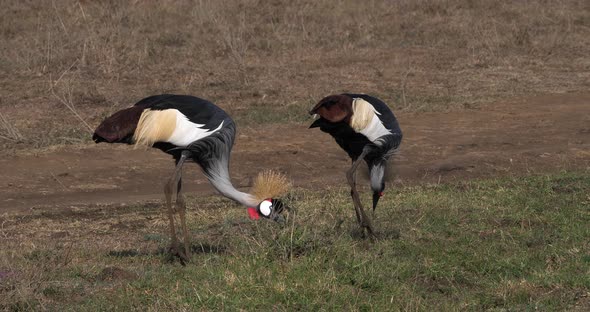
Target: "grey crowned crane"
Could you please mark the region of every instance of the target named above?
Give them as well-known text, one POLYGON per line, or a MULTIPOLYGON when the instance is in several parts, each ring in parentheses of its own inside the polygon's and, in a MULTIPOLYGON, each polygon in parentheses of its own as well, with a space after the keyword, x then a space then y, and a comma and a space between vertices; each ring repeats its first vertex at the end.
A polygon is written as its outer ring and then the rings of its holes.
POLYGON ((356 187, 356 170, 363 159, 367 164, 369 169, 371 186, 373 193, 373 213, 385 188, 384 178, 387 161, 398 149, 402 139, 402 132, 394 115, 385 103, 374 97, 363 94, 340 94, 328 96, 319 101, 310 111, 311 115, 321 116, 311 124, 310 128, 319 127, 321 131, 328 133, 334 138, 340 147, 346 151, 352 160, 352 165, 347 174, 347 179, 351 189, 351 194, 358 222, 361 227, 367 230, 370 235, 375 235, 371 222, 364 212, 356 187))
POLYGON ((255 181, 251 194, 238 191, 232 184, 229 173, 229 162, 236 131, 235 123, 226 112, 209 101, 188 95, 163 94, 149 97, 141 100, 131 107, 118 111, 103 121, 94 132, 93 139, 96 143, 104 142, 134 144, 138 146, 151 146, 173 156, 176 164, 173 174, 164 187, 168 215, 170 224, 171 242, 170 250, 172 254, 180 257, 182 263, 189 260, 190 253, 188 231, 186 225, 186 205, 181 192, 182 188, 181 173, 183 165, 186 161, 193 161, 200 165, 205 175, 216 190, 225 196, 247 207, 250 218, 257 219, 261 216, 277 221, 284 206, 282 202, 274 197, 284 193, 290 185, 285 177, 280 174, 270 171, 263 172, 255 181), (174 212, 179 214, 184 243, 184 253, 179 249, 174 222, 174 212), (172 205, 173 196, 176 195, 176 210, 172 205))

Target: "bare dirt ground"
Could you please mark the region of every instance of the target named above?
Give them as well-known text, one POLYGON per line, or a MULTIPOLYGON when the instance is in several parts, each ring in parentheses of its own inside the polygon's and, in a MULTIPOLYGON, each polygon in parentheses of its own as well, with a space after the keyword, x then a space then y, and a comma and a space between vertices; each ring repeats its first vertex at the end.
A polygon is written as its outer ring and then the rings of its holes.
MULTIPOLYGON (((392 161, 388 175, 390 186, 417 183, 438 183, 483 177, 551 172, 570 169, 588 170, 590 166, 590 94, 577 93, 528 97, 486 105, 476 110, 417 113, 397 113, 405 135, 401 153, 392 161)), ((168 156, 156 150, 135 150, 130 146, 101 144, 68 146, 31 153, 27 152, 16 155, 7 155, 0 160, 2 176, 0 191, 0 212, 21 212, 31 209, 56 209, 83 204, 119 204, 163 199, 162 185, 171 172, 174 164, 168 156)), ((297 187, 318 189, 345 185, 344 174, 351 161, 328 135, 300 124, 296 125, 272 125, 261 128, 243 128, 238 130, 238 137, 232 157, 232 172, 234 184, 239 188, 247 189, 257 172, 266 168, 278 169, 287 173, 297 187)), ((191 195, 215 193, 196 165, 185 166, 184 177, 186 192, 191 195)))

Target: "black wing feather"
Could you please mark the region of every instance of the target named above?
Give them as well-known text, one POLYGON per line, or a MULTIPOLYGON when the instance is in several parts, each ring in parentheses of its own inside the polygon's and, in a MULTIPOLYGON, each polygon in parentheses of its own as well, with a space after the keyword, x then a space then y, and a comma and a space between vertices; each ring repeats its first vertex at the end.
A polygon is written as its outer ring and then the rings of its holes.
POLYGON ((152 96, 144 99, 135 104, 154 110, 177 109, 189 119, 193 123, 205 125, 205 129, 216 129, 223 121, 225 126, 226 125, 231 122, 233 123, 232 119, 227 113, 217 106, 209 101, 193 96, 183 95, 161 94, 163 95, 152 96))

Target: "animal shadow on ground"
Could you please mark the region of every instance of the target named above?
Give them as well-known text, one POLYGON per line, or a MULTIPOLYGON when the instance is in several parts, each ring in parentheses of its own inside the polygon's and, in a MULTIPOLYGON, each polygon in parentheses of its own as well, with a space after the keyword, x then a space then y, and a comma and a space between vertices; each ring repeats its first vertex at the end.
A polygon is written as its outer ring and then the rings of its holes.
POLYGON ((105 282, 110 282, 119 280, 123 280, 132 281, 137 279, 140 277, 135 273, 121 268, 115 267, 107 267, 102 270, 96 277, 96 281, 105 282))
MULTIPOLYGON (((399 239, 401 235, 399 228, 389 228, 384 225, 380 225, 377 223, 375 235, 372 239, 379 240, 390 240, 399 239)), ((347 231, 351 238, 358 240, 366 240, 371 238, 366 232, 364 228, 360 228, 355 222, 347 231)), ((342 226, 346 220, 339 218, 333 228, 333 232, 337 232, 342 230, 342 226)))
MULTIPOLYGON (((161 247, 154 251, 140 251, 132 249, 121 250, 113 251, 108 251, 108 256, 119 258, 133 257, 148 256, 152 256, 156 255, 161 256, 169 256, 168 247, 161 247)), ((215 245, 204 243, 197 244, 191 244, 190 249, 192 254, 225 254, 227 251, 227 246, 221 245, 215 245)))
MULTIPOLYGON (((372 239, 377 240, 392 240, 400 238, 400 233, 399 229, 393 228, 394 229, 388 228, 381 228, 377 227, 375 231, 374 236, 372 239)), ((356 226, 349 230, 350 235, 353 239, 362 240, 370 239, 371 237, 366 233, 364 229, 356 226)))

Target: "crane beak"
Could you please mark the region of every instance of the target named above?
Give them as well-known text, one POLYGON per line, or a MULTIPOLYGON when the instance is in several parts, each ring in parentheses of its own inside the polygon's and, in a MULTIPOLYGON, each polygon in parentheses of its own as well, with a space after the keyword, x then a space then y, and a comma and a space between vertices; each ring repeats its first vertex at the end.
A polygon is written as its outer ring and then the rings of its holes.
POLYGON ((289 209, 281 200, 277 199, 273 199, 273 209, 269 218, 276 222, 280 223, 284 223, 285 222, 285 218, 281 214, 285 208, 289 209))
POLYGON ((380 199, 383 195, 383 193, 381 192, 374 192, 373 195, 373 210, 374 212, 380 199))
POLYGON ((100 136, 98 134, 94 133, 92 138, 95 143, 106 142, 108 141, 106 140, 100 136))
POLYGON ((269 219, 279 223, 284 223, 285 221, 285 217, 283 217, 281 213, 286 209, 289 210, 290 208, 284 203, 279 199, 274 198, 276 199, 272 199, 273 204, 273 208, 271 213, 270 214, 269 219))
POLYGON ((322 119, 317 119, 308 127, 311 128, 315 128, 320 127, 323 122, 322 119))
POLYGON ((285 222, 285 218, 281 215, 280 214, 276 214, 276 215, 272 217, 272 220, 276 222, 281 224, 285 222))

